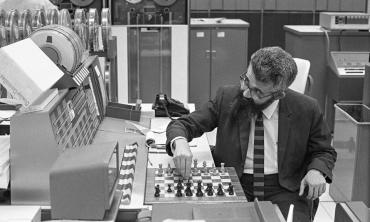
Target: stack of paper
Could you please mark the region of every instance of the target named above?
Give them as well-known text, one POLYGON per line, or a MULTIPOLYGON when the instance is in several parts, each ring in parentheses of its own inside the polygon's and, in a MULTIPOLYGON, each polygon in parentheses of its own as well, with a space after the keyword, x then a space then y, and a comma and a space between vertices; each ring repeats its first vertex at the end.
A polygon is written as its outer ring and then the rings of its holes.
POLYGON ((0 49, 0 82, 14 98, 19 99, 26 108, 44 92, 52 87, 64 74, 44 52, 30 39, 25 39, 1 48, 0 49))

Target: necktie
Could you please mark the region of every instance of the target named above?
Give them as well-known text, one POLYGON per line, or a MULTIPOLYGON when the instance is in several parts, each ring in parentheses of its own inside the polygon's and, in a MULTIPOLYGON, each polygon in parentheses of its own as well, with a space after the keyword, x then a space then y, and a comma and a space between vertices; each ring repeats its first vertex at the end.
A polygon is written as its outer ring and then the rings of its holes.
POLYGON ((264 132, 263 121, 262 112, 259 112, 256 119, 255 124, 254 146, 253 167, 253 194, 255 198, 258 198, 258 200, 263 200, 264 194, 264 132))

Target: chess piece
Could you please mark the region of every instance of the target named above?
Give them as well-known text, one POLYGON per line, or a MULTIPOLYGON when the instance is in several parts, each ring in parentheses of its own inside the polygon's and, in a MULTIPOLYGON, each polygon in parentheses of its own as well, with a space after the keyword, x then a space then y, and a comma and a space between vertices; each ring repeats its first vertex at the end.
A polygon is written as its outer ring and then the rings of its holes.
POLYGON ((196 194, 197 197, 202 197, 203 195, 203 193, 201 187, 198 186, 196 194))
POLYGON ((183 188, 183 186, 181 180, 179 180, 177 184, 177 190, 182 190, 183 188))
POLYGON ((197 159, 194 159, 193 162, 193 169, 190 171, 192 171, 192 175, 197 176, 198 174, 198 165, 197 167, 198 164, 197 159))
POLYGON ((208 192, 211 190, 213 191, 213 187, 212 183, 207 183, 207 186, 205 191, 208 192))
POLYGON ((221 163, 221 170, 220 168, 221 173, 225 173, 225 163, 221 163))
POLYGON ((207 172, 207 165, 206 161, 203 161, 203 165, 202 163, 203 167, 202 172, 205 173, 207 172))
POLYGON ((213 189, 209 189, 207 192, 208 197, 209 196, 213 196, 213 189))
POLYGON ((217 168, 215 166, 213 169, 212 175, 217 176, 219 172, 217 168))
POLYGON ((188 181, 187 186, 185 190, 185 195, 188 196, 192 196, 193 192, 192 194, 191 187, 191 183, 189 182, 188 181))
POLYGON ((223 196, 224 194, 223 187, 222 189, 222 184, 218 184, 217 195, 219 196, 223 196))
POLYGON ((193 162, 193 166, 196 170, 197 168, 198 160, 196 159, 194 159, 193 162))
POLYGON ((159 165, 158 172, 158 176, 162 176, 163 174, 163 170, 161 162, 159 165))
POLYGON ((186 184, 187 187, 191 187, 192 184, 191 183, 189 179, 188 182, 186 184))
POLYGON ((227 190, 229 194, 230 195, 234 195, 234 189, 232 183, 230 182, 227 190))
POLYGON ((171 184, 168 184, 168 188, 167 191, 168 193, 172 193, 173 190, 171 188, 171 184))
POLYGON ((172 171, 170 164, 169 162, 166 170, 166 174, 169 175, 173 172, 172 171))
POLYGON ((202 181, 200 180, 197 182, 198 186, 197 184, 198 188, 202 188, 202 181))
POLYGON ((176 196, 177 197, 182 197, 181 189, 177 189, 176 196))
POLYGON ((155 188, 155 192, 154 196, 157 197, 161 196, 160 195, 160 189, 159 185, 156 185, 155 188))

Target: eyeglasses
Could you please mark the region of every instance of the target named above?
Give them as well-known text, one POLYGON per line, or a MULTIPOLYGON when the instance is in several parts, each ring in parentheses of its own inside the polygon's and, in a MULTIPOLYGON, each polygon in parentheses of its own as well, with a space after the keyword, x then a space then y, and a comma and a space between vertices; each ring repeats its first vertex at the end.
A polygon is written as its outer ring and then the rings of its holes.
POLYGON ((272 96, 273 95, 281 92, 281 90, 279 90, 267 93, 261 92, 263 91, 259 89, 254 87, 250 87, 250 82, 248 76, 247 78, 247 73, 244 73, 240 75, 240 79, 241 83, 243 83, 249 90, 252 95, 252 93, 254 94, 260 99, 261 99, 272 96))

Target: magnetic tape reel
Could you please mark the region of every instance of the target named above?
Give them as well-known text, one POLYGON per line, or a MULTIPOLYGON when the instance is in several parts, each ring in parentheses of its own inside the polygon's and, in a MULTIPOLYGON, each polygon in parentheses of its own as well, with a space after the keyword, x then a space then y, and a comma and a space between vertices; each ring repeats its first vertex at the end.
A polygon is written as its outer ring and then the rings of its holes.
POLYGON ((128 2, 132 4, 136 4, 141 2, 143 0, 125 0, 128 2))
POLYGON ((69 28, 72 29, 72 23, 69 11, 66 9, 61 9, 59 13, 59 17, 58 24, 69 28))
POLYGON ((56 9, 48 9, 46 12, 46 23, 47 25, 58 24, 59 15, 59 11, 56 9))
POLYGON ((177 1, 175 0, 154 0, 154 2, 160 6, 169 6, 175 3, 177 1))
POLYGON ((88 18, 88 26, 89 34, 88 32, 89 42, 89 48, 94 51, 99 51, 99 28, 99 17, 97 9, 93 8, 91 8, 89 9, 88 18))
POLYGON ((35 10, 33 14, 32 25, 33 30, 35 30, 42 27, 46 25, 46 17, 45 10, 43 9, 38 9, 36 10, 35 10))
POLYGON ((0 47, 2 47, 6 45, 7 45, 6 32, 6 28, 5 24, 6 18, 6 12, 4 10, 0 10, 0 47))
POLYGON ((104 50, 106 51, 108 47, 109 40, 112 38, 111 27, 111 18, 110 9, 108 8, 103 8, 101 14, 101 19, 102 37, 104 46, 104 50))
POLYGON ((93 3, 95 1, 93 0, 69 0, 75 5, 81 7, 85 7, 93 3))
POLYGON ((77 34, 71 29, 67 27, 59 25, 48 25, 37 30, 32 33, 30 37, 43 51, 52 61, 62 66, 69 72, 73 73, 77 68, 88 56, 84 48, 81 40, 77 34))
POLYGON ((7 14, 6 25, 5 23, 6 29, 6 35, 7 43, 10 44, 11 44, 19 40, 19 30, 18 28, 19 14, 17 10, 10 10, 7 14))
POLYGON ((28 37, 32 32, 32 12, 28 9, 27 9, 23 11, 19 20, 19 29, 20 39, 24 39, 28 37))
POLYGON ((89 48, 89 47, 88 40, 89 42, 88 35, 88 28, 87 23, 85 10, 83 9, 76 9, 74 16, 74 31, 78 34, 82 41, 84 48, 88 50, 89 48))

